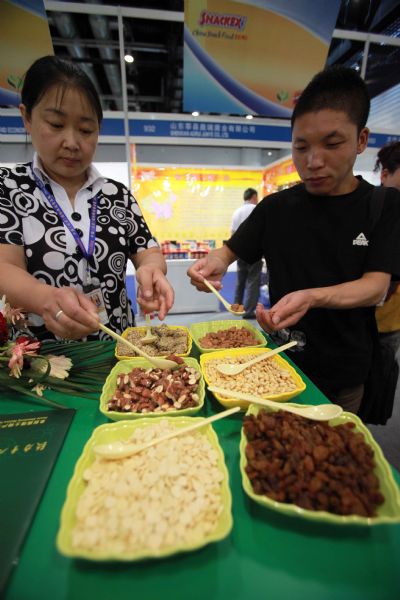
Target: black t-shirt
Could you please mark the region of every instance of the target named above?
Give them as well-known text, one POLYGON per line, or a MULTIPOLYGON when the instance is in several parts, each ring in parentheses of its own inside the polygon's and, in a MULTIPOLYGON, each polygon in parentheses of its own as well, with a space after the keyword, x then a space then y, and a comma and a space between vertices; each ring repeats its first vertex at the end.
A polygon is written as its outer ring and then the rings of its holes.
MULTIPOLYGON (((331 286, 358 279, 366 272, 374 271, 400 275, 400 195, 395 189, 387 188, 382 214, 377 224, 373 228, 370 207, 373 186, 361 179, 355 192, 340 196, 317 196, 309 194, 301 184, 263 199, 226 244, 239 258, 251 263, 265 256, 269 270, 271 306, 290 292, 310 288, 331 286)), ((348 309, 311 309, 291 330, 282 330, 279 334, 282 340, 295 339, 299 342, 291 356, 305 373, 327 387, 338 388, 356 385, 364 382, 370 366, 372 347, 372 333, 374 325, 374 307, 348 309)))

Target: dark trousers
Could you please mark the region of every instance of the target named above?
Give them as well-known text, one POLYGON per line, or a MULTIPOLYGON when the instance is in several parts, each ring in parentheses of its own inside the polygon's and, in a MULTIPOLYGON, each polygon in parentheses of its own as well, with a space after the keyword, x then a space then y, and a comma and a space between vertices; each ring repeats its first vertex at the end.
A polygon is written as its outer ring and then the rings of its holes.
POLYGON ((364 384, 359 385, 346 388, 342 388, 338 390, 334 391, 324 391, 325 395, 334 403, 340 405, 345 411, 350 412, 357 414, 361 404, 364 393, 364 384))
POLYGON ((237 283, 235 293, 235 298, 234 302, 238 304, 244 304, 244 306, 246 313, 253 313, 255 311, 259 296, 262 265, 262 261, 258 261, 252 264, 247 263, 240 259, 237 259, 237 283))

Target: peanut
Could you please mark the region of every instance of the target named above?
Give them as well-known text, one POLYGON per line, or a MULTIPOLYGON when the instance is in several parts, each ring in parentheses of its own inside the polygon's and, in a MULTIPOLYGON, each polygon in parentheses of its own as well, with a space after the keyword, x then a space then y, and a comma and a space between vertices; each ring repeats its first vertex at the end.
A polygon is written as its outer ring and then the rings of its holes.
POLYGON ((257 395, 278 394, 292 391, 296 389, 296 385, 290 373, 279 365, 273 358, 267 359, 249 367, 237 375, 233 376, 226 376, 217 371, 216 366, 223 363, 243 364, 257 355, 244 355, 235 357, 211 359, 205 363, 205 369, 206 375, 212 385, 218 386, 223 388, 257 395))

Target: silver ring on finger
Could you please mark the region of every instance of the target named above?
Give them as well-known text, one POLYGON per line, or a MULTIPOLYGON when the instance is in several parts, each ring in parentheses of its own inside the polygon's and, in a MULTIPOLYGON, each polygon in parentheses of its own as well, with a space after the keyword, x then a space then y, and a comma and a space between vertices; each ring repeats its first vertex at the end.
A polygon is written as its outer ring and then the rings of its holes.
POLYGON ((55 317, 54 317, 57 322, 63 313, 64 315, 64 312, 61 308, 55 315, 55 317))

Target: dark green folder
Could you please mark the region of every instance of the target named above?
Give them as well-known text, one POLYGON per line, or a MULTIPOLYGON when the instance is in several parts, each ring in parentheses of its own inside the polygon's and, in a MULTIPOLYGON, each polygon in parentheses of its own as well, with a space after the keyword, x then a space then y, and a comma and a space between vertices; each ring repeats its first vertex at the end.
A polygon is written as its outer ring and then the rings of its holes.
POLYGON ((23 541, 34 516, 37 507, 75 412, 73 409, 0 415, 0 594, 4 587, 13 566, 17 562, 23 541))

